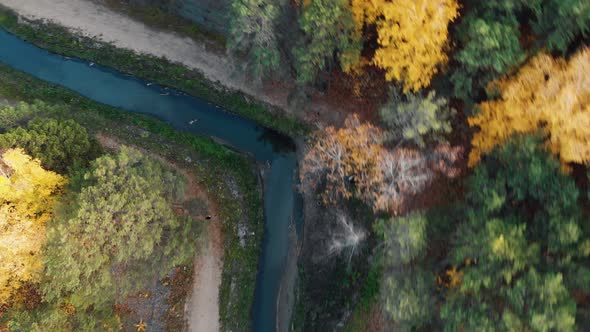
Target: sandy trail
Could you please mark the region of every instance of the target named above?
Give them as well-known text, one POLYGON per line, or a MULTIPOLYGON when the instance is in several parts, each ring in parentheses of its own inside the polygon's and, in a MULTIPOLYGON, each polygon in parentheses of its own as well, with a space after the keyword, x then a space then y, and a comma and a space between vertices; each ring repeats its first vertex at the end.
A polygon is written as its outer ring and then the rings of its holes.
POLYGON ((154 30, 141 23, 113 11, 100 5, 84 0, 0 0, 0 4, 12 9, 26 18, 47 20, 91 37, 112 43, 117 47, 131 49, 137 52, 166 58, 171 61, 182 64, 189 68, 199 71, 209 80, 231 89, 238 90, 279 108, 287 110, 287 93, 284 89, 265 91, 254 87, 251 80, 237 73, 233 62, 228 56, 214 52, 186 37, 170 32, 154 30))
POLYGON ((195 272, 192 294, 186 308, 189 330, 192 332, 210 332, 219 331, 219 326, 218 293, 221 281, 222 265, 220 259, 222 252, 220 245, 221 243, 221 231, 219 227, 215 227, 217 223, 213 222, 209 225, 209 240, 205 242, 195 262, 194 268, 195 272))

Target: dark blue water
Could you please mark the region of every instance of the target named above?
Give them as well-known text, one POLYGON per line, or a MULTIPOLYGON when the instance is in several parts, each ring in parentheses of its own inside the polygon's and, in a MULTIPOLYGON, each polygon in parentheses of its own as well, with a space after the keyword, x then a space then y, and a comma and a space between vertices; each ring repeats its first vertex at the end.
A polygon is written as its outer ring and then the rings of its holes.
POLYGON ((93 100, 128 111, 152 115, 169 123, 180 130, 216 138, 235 149, 252 154, 258 161, 271 163, 271 171, 266 181, 264 209, 265 217, 265 230, 256 288, 253 318, 253 331, 275 331, 277 295, 287 255, 289 223, 297 221, 300 217, 300 208, 296 206, 294 187, 295 180, 296 158, 290 139, 275 132, 262 127, 254 122, 227 112, 222 109, 197 98, 90 63, 53 54, 32 45, 0 29, 0 62, 38 78, 65 87, 93 100))

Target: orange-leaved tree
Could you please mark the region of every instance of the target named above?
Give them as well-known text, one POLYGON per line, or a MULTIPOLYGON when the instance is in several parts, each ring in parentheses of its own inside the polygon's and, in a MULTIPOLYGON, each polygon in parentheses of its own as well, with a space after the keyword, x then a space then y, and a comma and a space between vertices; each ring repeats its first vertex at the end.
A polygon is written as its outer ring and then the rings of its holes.
POLYGON ((324 203, 338 203, 339 199, 359 198, 376 211, 400 212, 408 197, 420 193, 431 181, 437 172, 453 178, 459 171, 454 165, 462 153, 461 149, 442 144, 433 151, 425 153, 410 149, 400 148, 389 150, 382 145, 383 135, 379 129, 368 123, 361 124, 355 114, 346 119, 345 128, 337 129, 330 127, 316 135, 312 146, 302 162, 300 174, 303 190, 315 190, 324 185, 322 196, 324 203))
POLYGON ((315 188, 323 183, 325 187, 322 197, 325 203, 336 203, 340 198, 349 199, 355 194, 359 197, 363 196, 378 179, 379 175, 377 167, 382 148, 380 143, 382 138, 382 133, 378 128, 368 123, 361 124, 357 116, 353 115, 346 119, 344 128, 338 129, 329 126, 324 132, 318 133, 315 137, 315 143, 306 155, 301 167, 301 180, 304 187, 315 188))
POLYGON ((38 160, 33 160, 20 149, 9 149, 0 156, 0 261, 0 305, 5 305, 21 286, 25 283, 38 281, 42 266, 42 261, 40 255, 42 246, 45 242, 45 223, 51 214, 51 210, 57 195, 65 183, 66 179, 55 173, 42 169, 38 160))
POLYGON ((480 131, 473 136, 472 143, 473 147, 469 159, 469 166, 475 166, 483 154, 490 152, 495 146, 503 143, 514 133, 531 133, 543 129, 548 136, 547 145, 554 154, 558 155, 563 163, 590 163, 590 74, 590 48, 583 48, 568 61, 545 54, 539 54, 520 69, 514 77, 505 78, 492 83, 489 89, 496 89, 501 95, 500 99, 484 102, 479 105, 481 112, 477 115, 468 119, 470 125, 479 127, 480 131))
POLYGON ((373 64, 385 70, 387 80, 394 80, 403 81, 404 92, 417 91, 429 85, 432 78, 438 71, 439 66, 445 63, 448 59, 445 50, 448 43, 448 24, 458 17, 459 6, 456 0, 415 0, 411 1, 403 0, 351 0, 351 8, 357 25, 355 33, 360 37, 367 26, 375 25, 377 30, 377 38, 378 46, 372 60, 373 64))

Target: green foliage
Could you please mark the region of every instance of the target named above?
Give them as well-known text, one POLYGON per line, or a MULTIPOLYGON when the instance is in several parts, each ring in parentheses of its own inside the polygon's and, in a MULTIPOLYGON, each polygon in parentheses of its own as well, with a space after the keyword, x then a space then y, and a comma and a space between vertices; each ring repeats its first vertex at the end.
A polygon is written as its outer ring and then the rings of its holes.
POLYGON ((540 37, 546 40, 547 47, 551 50, 555 50, 565 52, 574 39, 583 36, 587 36, 590 31, 590 2, 586 0, 535 0, 529 5, 537 17, 533 24, 533 28, 540 37))
POLYGON ((89 162, 97 157, 100 153, 100 148, 97 142, 89 136, 85 128, 72 120, 66 120, 44 119, 36 118, 28 122, 27 128, 19 127, 11 130, 7 133, 0 135, 0 148, 7 148, 21 147, 30 155, 35 158, 40 159, 44 168, 64 174, 69 168, 77 166, 87 166, 89 162))
POLYGON ((12 332, 39 332, 50 331, 61 332, 72 331, 73 327, 65 313, 57 307, 51 307, 47 306, 36 310, 30 311, 23 310, 19 311, 14 310, 9 312, 8 326, 12 332))
MULTIPOLYGON (((296 59, 297 79, 299 83, 306 83, 312 81, 316 76, 318 71, 325 69, 326 65, 334 60, 334 54, 351 54, 356 53, 360 54, 361 41, 352 39, 352 33, 355 27, 355 22, 350 11, 349 5, 346 0, 313 0, 308 6, 304 7, 302 16, 299 21, 299 25, 304 34, 303 40, 293 49, 293 53, 296 59)), ((347 63, 342 66, 346 67, 347 63)))
POLYGON ((272 71, 278 69, 280 62, 280 55, 278 42, 275 29, 275 23, 280 13, 278 5, 276 2, 268 0, 237 0, 232 2, 229 25, 230 27, 230 36, 228 42, 229 49, 234 52, 245 52, 248 56, 249 62, 253 75, 258 78, 266 76, 272 71))
POLYGON ((384 255, 383 260, 389 264, 399 265, 404 264, 408 264, 415 259, 422 257, 427 246, 427 238, 426 234, 427 220, 423 214, 419 213, 412 213, 403 217, 393 217, 387 220, 377 220, 375 226, 375 232, 383 239, 384 249, 384 255))
MULTIPOLYGON (((487 83, 516 67, 525 60, 526 54, 520 45, 519 36, 519 25, 517 19, 512 12, 504 12, 500 11, 503 15, 497 15, 498 11, 485 10, 481 15, 478 11, 472 12, 465 17, 457 29, 457 38, 462 48, 457 52, 455 59, 459 64, 458 68, 451 76, 451 80, 454 85, 454 95, 463 98, 470 96, 471 92, 485 87, 487 83)), ((512 7, 507 4, 506 7, 512 7)))
POLYGON ((502 0, 496 1, 475 2, 471 11, 467 13, 457 28, 456 37, 459 43, 459 49, 454 59, 458 62, 457 68, 451 76, 456 96, 462 98, 475 97, 491 81, 509 73, 523 63, 528 54, 534 54, 538 49, 547 48, 551 51, 559 51, 565 53, 570 45, 578 38, 587 36, 590 29, 590 3, 586 0, 502 0), (526 27, 532 27, 534 34, 527 32, 526 27), (527 47, 529 52, 522 47, 527 47))
POLYGON ((562 173, 559 162, 544 149, 539 139, 526 136, 513 138, 503 148, 494 150, 475 170, 468 182, 468 188, 461 218, 464 222, 459 226, 450 255, 455 264, 460 265, 467 259, 473 261, 462 269, 463 279, 459 288, 450 290, 441 312, 447 330, 452 331, 460 327, 488 331, 521 330, 550 330, 573 331, 576 308, 570 294, 573 289, 585 287, 587 269, 581 267, 589 254, 582 249, 588 242, 588 228, 582 219, 582 211, 577 203, 578 191, 573 180, 562 173))
POLYGON ((435 283, 434 278, 431 272, 418 268, 404 267, 404 271, 396 272, 388 274, 383 280, 384 288, 383 294, 384 298, 384 309, 397 324, 401 331, 412 331, 425 325, 431 320, 434 313, 434 287, 435 283))
MULTIPOLYGON (((36 99, 34 102, 30 103, 21 102, 16 104, 14 107, 9 105, 0 105, 0 132, 8 131, 27 124, 27 122, 35 117, 44 116, 52 116, 60 113, 64 110, 62 106, 47 104, 36 99)), ((11 97, 11 95, 6 96, 11 97)), ((2 94, 6 95, 6 93, 2 94)))
POLYGON ((403 330, 412 330, 425 325, 430 322, 433 316, 434 299, 433 295, 435 282, 433 274, 420 266, 420 260, 424 257, 427 244, 426 230, 428 221, 422 213, 412 213, 404 217, 391 218, 387 220, 378 220, 375 225, 375 231, 383 240, 383 267, 384 274, 382 284, 383 305, 386 312, 399 326, 403 330))
POLYGON ((410 93, 402 97, 396 90, 392 89, 388 103, 383 106, 380 110, 380 116, 389 129, 386 134, 387 140, 394 141, 402 140, 411 142, 421 147, 424 147, 426 137, 438 141, 443 140, 443 135, 451 132, 451 117, 456 111, 449 107, 447 100, 444 98, 436 98, 436 94, 432 90, 425 98, 418 94, 410 93))
POLYGON ((79 311, 84 312, 91 309, 97 312, 108 311, 114 300, 145 287, 145 283, 161 277, 170 271, 172 266, 187 262, 194 253, 194 241, 189 240, 195 235, 190 221, 182 221, 173 214, 170 204, 178 199, 184 188, 183 178, 171 171, 166 169, 158 162, 133 149, 123 147, 115 156, 106 155, 93 162, 89 171, 85 174, 82 189, 73 195, 74 201, 65 202, 56 220, 48 224, 48 241, 45 257, 45 272, 48 278, 42 286, 47 302, 55 303, 64 297, 79 311))

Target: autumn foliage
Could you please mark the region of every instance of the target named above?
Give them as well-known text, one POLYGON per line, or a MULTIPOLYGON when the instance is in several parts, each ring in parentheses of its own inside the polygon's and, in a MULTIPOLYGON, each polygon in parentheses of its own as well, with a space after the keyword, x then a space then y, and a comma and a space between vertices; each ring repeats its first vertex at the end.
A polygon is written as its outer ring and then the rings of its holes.
POLYGON ((440 146, 434 151, 427 153, 405 148, 390 150, 382 146, 383 134, 379 129, 368 123, 361 124, 355 114, 346 119, 344 128, 338 129, 330 127, 315 136, 315 143, 306 155, 303 161, 300 175, 304 191, 308 188, 318 188, 323 185, 322 196, 324 203, 336 203, 341 199, 356 197, 364 201, 376 211, 389 211, 395 213, 401 209, 407 198, 420 192, 427 186, 438 172, 452 177, 457 175, 458 171, 453 165, 462 152, 459 148, 453 148, 445 144, 440 146))
POLYGON ((457 18, 459 6, 455 0, 417 0, 413 1, 397 0, 352 0, 352 11, 357 25, 355 34, 360 35, 364 27, 371 25, 376 25, 378 37, 378 47, 372 60, 373 64, 385 70, 387 81, 395 80, 403 82, 404 92, 417 91, 429 85, 431 79, 438 71, 438 67, 449 59, 444 51, 448 41, 448 24, 457 18))
POLYGON ((6 304, 19 288, 29 282, 37 282, 42 269, 41 250, 45 242, 45 222, 51 217, 51 211, 58 193, 65 183, 65 178, 57 174, 43 169, 38 160, 33 160, 20 149, 11 149, 3 152, 0 163, 0 262, 0 305, 6 304))
POLYGON ((569 62, 561 58, 554 58, 546 54, 541 54, 535 57, 519 71, 515 77, 507 78, 494 82, 490 88, 499 90, 502 98, 480 104, 481 112, 468 120, 470 125, 479 127, 480 131, 474 135, 472 142, 473 147, 468 164, 473 167, 480 159, 482 154, 489 153, 495 146, 503 144, 514 133, 530 133, 542 129, 548 134, 547 144, 551 151, 559 157, 563 163, 588 163, 590 159, 590 75, 590 49, 584 48, 571 58, 569 62))
POLYGON ((360 124, 358 117, 354 115, 346 119, 344 128, 340 129, 329 127, 323 132, 316 135, 316 143, 305 157, 301 174, 302 181, 306 186, 317 187, 323 180, 325 184, 325 189, 322 197, 325 203, 335 203, 342 198, 348 199, 354 195, 363 196, 365 192, 369 191, 374 179, 378 177, 378 165, 382 150, 380 143, 383 133, 377 128, 370 124, 360 124), (352 186, 353 180, 356 185, 352 186))

